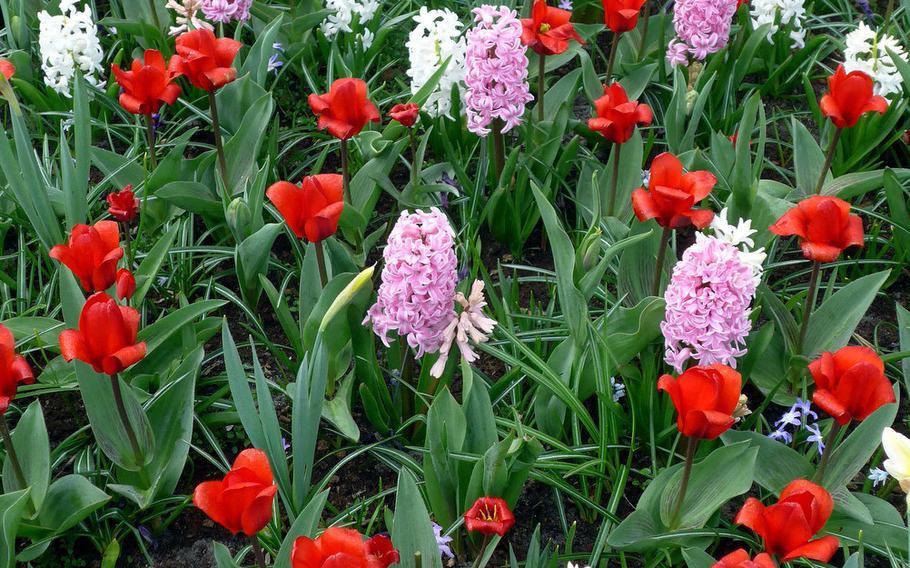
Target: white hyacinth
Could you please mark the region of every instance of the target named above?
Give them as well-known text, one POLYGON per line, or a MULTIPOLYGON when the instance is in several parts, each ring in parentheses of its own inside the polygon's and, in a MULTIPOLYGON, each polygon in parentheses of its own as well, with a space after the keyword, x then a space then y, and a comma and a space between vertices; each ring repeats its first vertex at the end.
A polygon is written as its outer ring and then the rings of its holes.
POLYGON ((202 8, 203 0, 168 0, 166 7, 176 13, 175 20, 178 26, 171 26, 169 30, 169 35, 175 36, 192 29, 203 29, 214 30, 213 25, 200 17, 196 15, 202 8))
POLYGON ((469 364, 477 360, 479 356, 470 345, 469 340, 476 344, 488 342, 489 335, 497 325, 496 321, 484 315, 483 308, 487 305, 484 296, 484 282, 480 280, 475 280, 472 285, 471 290, 467 298, 460 292, 456 293, 455 300, 462 308, 462 312, 454 317, 443 332, 442 344, 439 350, 439 357, 430 372, 431 376, 438 378, 443 374, 452 346, 456 344, 462 356, 469 364))
POLYGON ((878 38, 875 31, 862 21, 857 28, 846 35, 845 39, 846 47, 844 51, 844 68, 847 73, 857 70, 864 72, 874 80, 874 89, 876 94, 886 96, 902 92, 902 78, 891 56, 891 52, 903 61, 907 61, 907 55, 903 47, 895 37, 884 33, 878 38))
POLYGON ((39 12, 39 44, 45 83, 59 93, 66 97, 71 97, 71 83, 78 68, 88 82, 96 86, 102 86, 104 82, 98 77, 102 70, 103 52, 97 36, 97 30, 90 6, 84 5, 81 11, 74 6, 76 0, 61 0, 59 5, 60 15, 52 16, 46 11, 39 12))
POLYGON ((342 32, 349 33, 353 31, 352 27, 354 16, 358 16, 360 24, 364 27, 375 15, 379 8, 379 0, 326 0, 325 7, 331 12, 320 25, 323 34, 331 41, 337 34, 342 32))
POLYGON ((438 70, 444 61, 449 60, 445 70, 436 87, 423 105, 422 110, 435 117, 442 115, 450 118, 452 89, 455 85, 461 92, 465 75, 465 62, 466 43, 462 33, 462 24, 455 13, 447 9, 428 10, 424 5, 413 19, 417 24, 410 34, 406 45, 409 52, 410 67, 406 73, 411 79, 412 94, 416 94, 438 70))
POLYGON ((767 38, 769 42, 773 42, 773 37, 780 29, 785 28, 789 29, 788 35, 793 43, 792 48, 801 48, 805 46, 806 31, 804 25, 806 14, 803 0, 752 0, 750 7, 750 13, 753 29, 765 24, 770 24, 767 38))
POLYGON ((756 286, 760 283, 763 271, 763 264, 767 256, 763 247, 753 250, 754 242, 751 237, 758 231, 751 228, 751 220, 739 218, 738 223, 734 225, 728 222, 728 208, 723 208, 714 218, 711 223, 710 228, 718 240, 728 243, 738 248, 740 261, 752 268, 754 279, 756 286))

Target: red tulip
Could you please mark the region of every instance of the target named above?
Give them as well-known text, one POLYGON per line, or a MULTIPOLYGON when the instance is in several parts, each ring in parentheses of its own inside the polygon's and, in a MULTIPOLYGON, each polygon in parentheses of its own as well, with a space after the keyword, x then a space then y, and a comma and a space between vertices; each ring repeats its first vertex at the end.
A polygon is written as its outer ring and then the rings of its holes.
POLYGON ((487 535, 496 534, 503 537, 515 523, 515 518, 504 499, 496 497, 480 497, 464 515, 465 525, 467 530, 487 535))
POLYGON ((105 220, 97 222, 92 226, 78 224, 74 226, 67 244, 54 246, 49 252, 49 256, 67 266, 80 281, 82 287, 87 291, 102 291, 114 284, 116 277, 116 265, 124 254, 120 244, 118 224, 114 221, 105 220))
POLYGON ((140 203, 132 190, 132 185, 130 184, 120 191, 109 193, 106 199, 109 205, 108 211, 111 216, 118 221, 128 223, 132 221, 138 216, 140 203))
POLYGON ((694 171, 683 174, 683 166, 677 157, 669 153, 662 153, 652 161, 648 190, 639 187, 632 194, 633 211, 641 222, 655 217, 660 226, 670 229, 685 227, 691 224, 700 229, 710 224, 714 214, 709 210, 698 210, 691 208, 709 195, 717 181, 714 175, 706 171, 694 171))
POLYGON ((739 402, 742 384, 741 374, 724 364, 713 364, 708 366, 696 366, 687 370, 677 378, 667 375, 661 376, 657 384, 657 388, 668 393, 678 413, 677 424, 678 429, 683 435, 700 439, 715 439, 732 426, 735 422, 733 414, 739 402))
POLYGON ((96 372, 112 375, 120 372, 144 358, 146 351, 146 342, 136 342, 140 317, 138 311, 130 307, 118 305, 115 300, 102 291, 89 297, 82 309, 78 329, 67 329, 60 334, 59 339, 62 357, 68 362, 77 359, 92 366, 96 372))
POLYGON ((735 522, 749 528, 762 537, 767 552, 777 556, 781 562, 787 562, 799 558, 806 558, 823 562, 828 562, 837 550, 840 541, 834 536, 825 536, 815 540, 811 540, 824 526, 833 511, 833 499, 825 489, 807 480, 794 480, 781 493, 778 501, 775 505, 766 506, 756 499, 750 497, 736 516, 735 522))
POLYGON ((174 81, 182 74, 180 57, 171 57, 166 68, 162 54, 158 50, 145 50, 144 63, 137 60, 133 60, 130 71, 124 71, 116 64, 112 65, 112 70, 116 80, 122 89, 119 99, 120 104, 124 109, 133 114, 151 115, 157 113, 162 104, 173 104, 181 93, 181 89, 174 81))
POLYGON ((743 549, 738 549, 722 558, 711 567, 714 568, 777 568, 772 558, 766 553, 762 553, 751 559, 747 551, 743 549))
POLYGON ((380 115, 378 110, 368 98, 367 86, 365 82, 359 79, 347 78, 334 80, 331 86, 329 92, 323 95, 310 94, 308 100, 311 109, 318 117, 318 129, 323 130, 327 129, 335 137, 342 140, 346 140, 358 134, 368 122, 380 122, 380 115))
POLYGON ((848 128, 854 126, 862 115, 869 112, 886 113, 888 106, 887 100, 880 96, 873 94, 873 80, 864 72, 857 70, 847 73, 840 64, 834 74, 828 77, 829 92, 824 95, 819 103, 823 115, 830 118, 837 128, 848 128))
POLYGON ((574 40, 581 44, 585 44, 582 38, 578 35, 570 21, 571 12, 566 10, 548 6, 546 0, 535 0, 530 19, 521 19, 523 30, 521 39, 523 44, 529 47, 537 53, 542 56, 560 54, 566 51, 570 40, 574 40))
POLYGON ((804 200, 789 210, 769 228, 770 232, 780 236, 797 235, 800 239, 800 244, 805 258, 818 262, 830 262, 836 260, 844 249, 851 246, 863 247, 863 225, 859 216, 850 214, 850 204, 838 198, 829 196, 813 196, 804 200))
POLYGON ((405 104, 396 104, 388 113, 389 117, 406 127, 410 127, 414 125, 419 117, 420 107, 414 103, 409 103, 405 104))
POLYGON ((342 176, 337 174, 319 174, 303 178, 302 186, 283 181, 273 184, 267 191, 267 195, 285 219, 288 225, 298 238, 306 237, 308 241, 316 243, 322 241, 335 233, 344 206, 343 199, 343 185, 342 176))
POLYGON ((176 38, 176 51, 182 62, 184 74, 195 87, 211 92, 235 80, 238 72, 232 65, 237 53, 242 46, 241 42, 228 38, 217 38, 211 30, 203 29, 196 29, 182 34, 176 38))
POLYGON ((30 367, 23 357, 16 354, 13 334, 8 328, 0 323, 0 416, 4 415, 15 396, 18 384, 34 384, 34 376, 30 367))
POLYGON ((896 402, 891 382, 884 376, 884 363, 873 350, 863 346, 847 346, 834 353, 826 352, 810 364, 809 369, 817 386, 813 396, 813 402, 834 418, 839 424, 844 425, 853 420, 862 421, 883 405, 896 402))
POLYGON ((118 298, 122 300, 131 298, 135 292, 136 286, 135 278, 132 272, 127 269, 123 268, 118 271, 116 277, 116 293, 118 298))
POLYGON ((608 140, 618 144, 622 144, 629 140, 634 132, 636 125, 650 125, 652 120, 652 111, 648 105, 629 100, 625 90, 620 83, 613 83, 608 86, 604 86, 604 95, 594 101, 596 117, 589 119, 588 124, 589 129, 599 133, 608 140))
POLYGON ((6 79, 6 80, 10 80, 14 74, 16 70, 15 66, 9 61, 5 59, 0 59, 0 71, 6 79))
POLYGON ((354 529, 330 527, 315 539, 300 536, 294 543, 291 560, 292 568, 385 568, 400 562, 399 553, 392 546, 391 540, 387 536, 377 535, 365 542, 361 534, 354 529))
POLYGON ((207 481, 199 484, 195 489, 193 497, 193 504, 216 522, 235 534, 242 532, 248 536, 254 536, 268 523, 272 516, 272 505, 278 489, 274 482, 267 455, 261 450, 252 448, 243 451, 237 456, 229 472, 219 481, 207 481))
POLYGON ((615 33, 620 33, 630 31, 636 27, 641 8, 646 0, 602 0, 605 22, 609 29, 615 33))

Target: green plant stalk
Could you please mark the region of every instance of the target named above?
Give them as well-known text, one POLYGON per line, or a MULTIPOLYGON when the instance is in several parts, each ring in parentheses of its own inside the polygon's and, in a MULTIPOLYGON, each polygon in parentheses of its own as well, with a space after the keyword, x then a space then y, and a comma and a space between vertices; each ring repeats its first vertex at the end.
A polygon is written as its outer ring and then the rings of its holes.
POLYGON ((153 171, 157 169, 156 146, 156 137, 153 120, 151 114, 146 114, 146 131, 148 148, 149 162, 151 166, 151 170, 153 171))
POLYGON ((804 307, 799 335, 797 345, 797 354, 803 353, 805 339, 807 334, 810 317, 815 305, 821 265, 818 261, 813 263, 809 284, 808 284, 806 301, 804 307))
POLYGON ((690 478, 691 472, 698 443, 698 439, 687 437, 687 446, 683 473, 677 498, 671 518, 670 529, 674 529, 678 524, 690 478))
POLYGON ((491 134, 493 143, 493 149, 494 173, 496 177, 494 186, 500 182, 505 165, 505 147, 502 129, 503 125, 501 119, 495 118, 492 122, 492 130, 491 134))
POLYGON ((814 191, 814 195, 819 195, 822 189, 827 173, 831 166, 839 139, 840 139, 842 132, 842 128, 836 128, 830 142, 827 150, 824 164, 814 191))
POLYGON ((479 567, 484 556, 487 548, 491 539, 490 534, 485 534, 481 547, 478 554, 475 559, 472 565, 475 568, 479 567))
POLYGON ((414 558, 415 568, 422 568, 422 554, 420 551, 415 551, 414 556, 414 558))
POLYGON ((328 282, 327 272, 322 241, 318 241, 314 243, 319 274, 322 287, 325 288, 328 282))
POLYGON ((251 535, 250 538, 251 545, 259 568, 266 568, 266 565, 264 553, 258 539, 258 535, 251 535))
POLYGON ((644 53, 647 37, 649 23, 650 9, 649 2, 646 0, 643 6, 641 37, 638 49, 638 58, 641 59, 644 55, 644 53))
POLYGON ((619 143, 614 142, 614 160, 611 179, 609 201, 607 212, 607 216, 614 216, 615 212, 615 207, 617 196, 617 189, 621 149, 622 145, 619 143))
POLYGON ((346 139, 340 139, 340 154, 343 182, 343 193, 344 201, 350 205, 352 205, 350 190, 350 177, 349 164, 348 145, 346 139))
POLYGON ((663 228, 662 236, 657 255, 657 264, 655 268, 655 274, 653 282, 652 282, 651 295, 656 297, 659 296, 662 273, 663 266, 672 230, 669 228, 663 228))
MULTIPOLYGON (((409 384, 413 374, 414 364, 414 359, 412 351, 402 336, 400 343, 404 353, 400 375, 400 381, 402 385, 409 384)), ((401 386, 402 417, 410 416, 414 406, 414 399, 417 396, 407 391, 407 387, 401 386)))
POLYGON ((208 92, 212 124, 213 133, 221 176, 224 187, 225 194, 223 198, 225 204, 230 202, 229 196, 231 192, 229 186, 227 164, 222 140, 216 96, 214 91, 208 92))
POLYGON ((842 425, 835 420, 824 440, 824 444, 825 448, 820 460, 819 465, 815 473, 814 478, 815 482, 820 482, 823 478, 830 456, 834 449, 834 445, 842 425))
POLYGON ((411 166, 411 186, 410 191, 412 195, 416 192, 419 178, 419 174, 417 160, 417 154, 416 131, 413 126, 409 128, 409 143, 412 163, 411 166))
POLYGON ((545 117, 544 101, 546 88, 545 81, 545 54, 539 54, 537 95, 538 93, 538 122, 543 122, 545 117))
POLYGON ((604 80, 608 86, 611 82, 612 74, 618 50, 618 45, 621 34, 620 32, 614 32, 608 63, 604 80))
POLYGON ((134 269, 134 255, 130 230, 130 226, 129 222, 120 222, 120 227, 124 234, 124 238, 127 257, 128 267, 131 271, 134 269))
POLYGON ((28 487, 27 482, 10 435, 5 415, 0 416, 0 433, 8 458, 10 462, 19 487, 24 489, 28 487))
POLYGON ((130 421, 123 401, 119 378, 117 373, 110 374, 111 384, 115 401, 116 408, 123 427, 125 430, 137 464, 142 467, 144 461, 142 453, 134 430, 130 421))

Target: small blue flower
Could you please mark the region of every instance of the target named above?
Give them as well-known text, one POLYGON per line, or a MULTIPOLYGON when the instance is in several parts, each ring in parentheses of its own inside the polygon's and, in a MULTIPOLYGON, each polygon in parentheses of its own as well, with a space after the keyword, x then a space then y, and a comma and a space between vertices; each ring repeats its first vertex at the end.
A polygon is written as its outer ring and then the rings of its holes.
POLYGON ((442 556, 447 558, 454 559, 455 557, 449 544, 453 539, 451 536, 446 536, 442 535, 442 527, 434 522, 433 523, 432 523, 437 545, 442 556))
POLYGON ((870 469, 868 474, 868 478, 873 482, 873 487, 877 487, 882 484, 886 482, 888 478, 888 473, 884 470, 876 467, 870 469))
POLYGON ((806 440, 807 443, 816 443, 819 455, 823 454, 825 450, 824 437, 820 431, 818 424, 806 424, 805 429, 810 432, 810 436, 806 440))
POLYGON ((284 62, 279 59, 279 54, 272 54, 269 59, 267 68, 268 72, 274 72, 277 74, 278 70, 284 65, 284 62))
POLYGON ((781 429, 782 430, 776 430, 768 434, 768 438, 780 441, 784 443, 784 444, 788 444, 792 442, 792 435, 786 431, 781 429))
POLYGON ((808 400, 804 401, 801 399, 797 398, 792 408, 793 409, 797 409, 799 411, 803 418, 810 419, 814 421, 818 419, 817 413, 811 410, 811 401, 808 400))
POLYGON ((559 4, 558 5, 559 8, 565 10, 570 10, 570 12, 573 8, 573 4, 572 0, 560 0, 559 4))
POLYGON ((622 398, 626 396, 626 387, 622 382, 618 381, 613 377, 611 377, 610 382, 612 390, 612 394, 613 402, 616 403, 622 398))
POLYGON ((284 53, 283 52, 285 51, 283 46, 280 42, 276 42, 272 44, 272 48, 276 51, 284 53))
POLYGON ((790 409, 783 414, 779 420, 774 423, 775 426, 780 429, 790 426, 800 426, 801 422, 801 414, 795 403, 790 409))

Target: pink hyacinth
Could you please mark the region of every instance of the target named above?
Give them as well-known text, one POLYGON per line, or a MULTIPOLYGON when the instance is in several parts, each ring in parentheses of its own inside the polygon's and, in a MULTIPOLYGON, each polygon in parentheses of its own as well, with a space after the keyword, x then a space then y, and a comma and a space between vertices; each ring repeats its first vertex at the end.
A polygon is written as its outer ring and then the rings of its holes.
POLYGON ((697 232, 696 243, 685 251, 681 260, 675 265, 670 283, 665 293, 666 309, 665 318, 660 327, 665 339, 665 361, 681 373, 687 361, 694 358, 700 365, 722 363, 735 368, 736 358, 746 354, 745 339, 751 328, 750 305, 754 297, 758 280, 755 275, 755 269, 741 251, 733 244, 697 232))
POLYGON ((214 22, 227 23, 232 20, 239 21, 245 21, 249 19, 250 15, 249 11, 253 0, 203 0, 202 5, 202 10, 206 18, 214 22))
POLYGON ((491 121, 498 118, 504 121, 503 133, 521 123, 526 104, 533 99, 528 86, 526 48, 521 41, 522 25, 515 11, 503 6, 482 5, 474 10, 476 26, 466 33, 467 43, 465 65, 466 71, 465 82, 467 89, 465 101, 469 130, 480 136, 486 136, 491 131, 488 127, 491 121))
POLYGON ((672 65, 687 64, 689 55, 696 60, 703 60, 710 54, 719 51, 727 44, 733 16, 737 7, 737 0, 676 0, 674 10, 673 22, 677 37, 670 41, 667 48, 667 60, 672 65))
POLYGON ((443 340, 443 332, 456 315, 454 310, 455 290, 457 282, 457 261, 454 249, 454 233, 445 215, 434 207, 428 212, 418 210, 412 213, 403 211, 391 232, 383 255, 385 261, 376 303, 370 308, 363 323, 372 322, 373 330, 386 346, 390 346, 388 334, 391 330, 406 338, 409 345, 417 350, 417 357, 438 351, 443 340))

